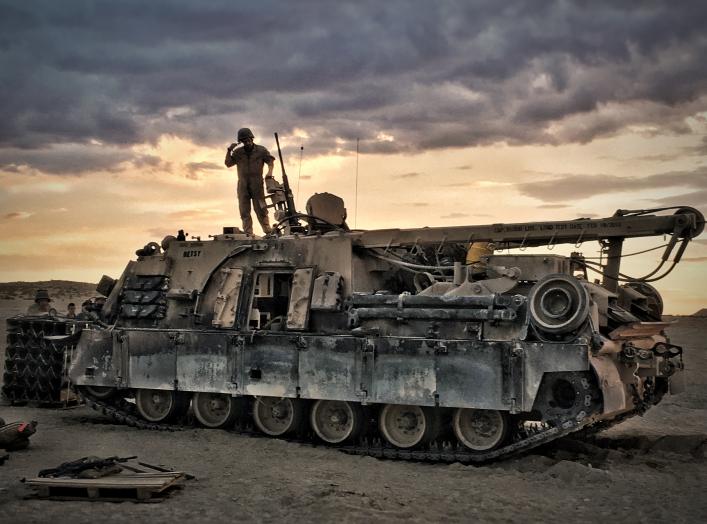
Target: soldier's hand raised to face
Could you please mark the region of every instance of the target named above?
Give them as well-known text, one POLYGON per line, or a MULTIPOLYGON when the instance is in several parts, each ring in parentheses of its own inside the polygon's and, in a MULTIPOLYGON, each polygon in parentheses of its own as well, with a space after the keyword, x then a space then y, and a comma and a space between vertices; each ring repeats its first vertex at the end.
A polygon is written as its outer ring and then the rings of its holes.
POLYGON ((230 151, 237 147, 238 143, 232 143, 228 146, 228 150, 230 151))

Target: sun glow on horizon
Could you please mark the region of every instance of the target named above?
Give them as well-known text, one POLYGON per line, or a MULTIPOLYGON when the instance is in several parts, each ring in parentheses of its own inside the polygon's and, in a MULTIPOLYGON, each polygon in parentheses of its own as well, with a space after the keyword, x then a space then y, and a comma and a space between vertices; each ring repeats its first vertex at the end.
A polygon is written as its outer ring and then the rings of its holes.
MULTIPOLYGON (((97 281, 102 274, 118 275, 138 247, 181 229, 204 240, 225 226, 240 226, 235 195, 236 172, 223 166, 224 147, 207 147, 176 136, 164 135, 157 142, 132 147, 135 160, 121 164, 120 169, 106 169, 74 176, 4 171, 0 175, 3 215, 0 221, 0 281, 63 279, 97 281)), ((551 146, 495 146, 429 151, 414 154, 374 155, 361 151, 359 165, 357 226, 364 229, 376 229, 572 219, 581 216, 610 216, 617 208, 650 207, 650 200, 683 194, 688 188, 640 188, 630 192, 609 193, 566 201, 543 201, 518 191, 522 184, 562 179, 567 172, 596 174, 642 176, 626 166, 627 159, 660 144, 662 148, 675 147, 675 139, 628 134, 583 145, 551 146), (621 158, 612 153, 621 149, 621 158)), ((300 209, 312 193, 331 192, 344 198, 352 221, 356 187, 356 156, 352 154, 307 156, 306 129, 294 133, 304 146, 301 164, 297 153, 284 158, 291 186, 300 209)), ((707 304, 707 285, 703 276, 707 262, 686 262, 667 280, 665 296, 668 312, 690 313, 697 303, 707 304)), ((662 165, 677 172, 691 164, 680 156, 662 165)), ((697 258, 707 256, 707 242, 693 244, 687 252, 697 258)), ((636 272, 653 262, 635 264, 636 272)), ((282 171, 277 164, 274 173, 279 180, 282 171)))

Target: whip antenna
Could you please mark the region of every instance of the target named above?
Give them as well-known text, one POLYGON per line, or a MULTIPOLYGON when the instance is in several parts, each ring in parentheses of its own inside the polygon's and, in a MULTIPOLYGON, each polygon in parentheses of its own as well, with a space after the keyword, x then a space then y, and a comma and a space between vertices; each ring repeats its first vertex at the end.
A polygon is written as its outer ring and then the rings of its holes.
POLYGON ((355 180, 355 195, 354 218, 354 229, 356 229, 357 223, 357 210, 358 188, 358 184, 359 162, 359 139, 357 136, 356 147, 356 157, 355 180))
POLYGON ((299 168, 298 172, 297 185, 297 189, 296 193, 295 198, 297 205, 299 205, 298 194, 299 194, 301 175, 302 160, 303 152, 304 147, 301 144, 300 149, 299 168))

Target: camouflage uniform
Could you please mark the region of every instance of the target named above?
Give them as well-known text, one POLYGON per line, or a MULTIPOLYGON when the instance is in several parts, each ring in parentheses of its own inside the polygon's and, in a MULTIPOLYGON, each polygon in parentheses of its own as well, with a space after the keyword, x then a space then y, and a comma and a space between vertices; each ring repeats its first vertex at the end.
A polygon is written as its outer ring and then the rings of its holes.
POLYGON ((255 212, 264 232, 268 233, 270 229, 263 185, 263 168, 265 164, 272 164, 275 159, 266 148, 260 145, 255 144, 249 153, 244 146, 227 152, 225 163, 227 167, 237 166, 238 176, 238 183, 237 190, 240 214, 243 225, 244 233, 253 235, 253 222, 251 216, 251 207, 250 203, 252 199, 255 212))

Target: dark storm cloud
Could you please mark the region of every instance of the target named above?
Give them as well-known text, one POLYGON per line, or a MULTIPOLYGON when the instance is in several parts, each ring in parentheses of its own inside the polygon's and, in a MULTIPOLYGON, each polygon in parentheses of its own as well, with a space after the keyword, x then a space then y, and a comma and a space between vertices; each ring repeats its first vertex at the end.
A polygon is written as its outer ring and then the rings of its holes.
POLYGON ((680 158, 684 155, 683 154, 677 153, 666 153, 666 154, 646 155, 634 158, 634 160, 638 160, 647 162, 656 163, 670 162, 680 158))
POLYGON ((684 148, 686 153, 692 155, 703 156, 707 156, 707 136, 703 136, 701 142, 701 143, 696 146, 684 148))
POLYGON ((666 205, 686 196, 691 202, 681 201, 680 204, 689 205, 699 205, 689 203, 698 200, 707 201, 705 197, 699 195, 707 192, 707 167, 701 167, 692 171, 680 171, 661 173, 639 178, 630 176, 623 177, 604 174, 566 174, 547 179, 532 182, 517 184, 516 188, 521 194, 538 199, 545 202, 563 202, 592 197, 592 196, 620 192, 636 192, 649 189, 678 188, 691 188, 695 190, 691 193, 677 197, 667 197, 655 201, 666 205))
POLYGON ((655 200, 656 203, 666 206, 692 206, 704 211, 707 207, 707 189, 703 189, 703 190, 667 197, 655 200))
POLYGON ((198 179, 201 174, 207 171, 221 170, 225 167, 221 164, 217 164, 213 162, 208 162, 204 161, 202 162, 191 162, 186 164, 187 173, 186 177, 194 179, 198 179))
POLYGON ((133 165, 137 168, 154 168, 159 167, 163 164, 163 160, 159 156, 151 155, 142 155, 137 157, 132 160, 133 165))
POLYGON ((622 161, 629 163, 636 161, 656 163, 670 162, 684 158, 687 156, 707 156, 707 135, 696 145, 679 147, 675 152, 636 156, 628 159, 612 155, 601 155, 596 158, 601 160, 622 161))
POLYGON ((338 3, 309 0, 297 2, 168 1, 20 2, 0 0, 0 148, 18 148, 36 151, 27 161, 42 170, 53 162, 44 159, 51 144, 101 142, 115 147, 151 141, 166 133, 212 145, 230 142, 237 127, 248 125, 268 143, 275 129, 283 133, 285 152, 294 153, 302 140, 287 137, 296 127, 307 131, 307 154, 355 152, 357 138, 362 153, 385 153, 489 144, 553 144, 587 141, 619 132, 628 125, 649 126, 658 132, 687 133, 684 118, 704 109, 707 85, 706 51, 707 2, 584 2, 484 1, 410 2, 406 1, 338 3))
POLYGON ((224 168, 223 164, 218 164, 214 162, 203 161, 201 162, 191 162, 186 165, 189 170, 220 170, 224 168))
POLYGON ((135 159, 139 161, 145 157, 136 157, 130 152, 113 147, 93 146, 81 146, 74 144, 61 144, 53 146, 49 145, 45 148, 35 150, 12 148, 0 148, 0 172, 17 172, 24 168, 32 168, 48 174, 67 175, 80 175, 86 173, 98 171, 119 171, 122 163, 135 159))
POLYGON ((32 213, 21 211, 19 212, 13 212, 3 215, 3 218, 7 220, 11 220, 24 219, 29 217, 32 213))

